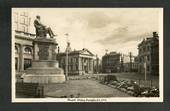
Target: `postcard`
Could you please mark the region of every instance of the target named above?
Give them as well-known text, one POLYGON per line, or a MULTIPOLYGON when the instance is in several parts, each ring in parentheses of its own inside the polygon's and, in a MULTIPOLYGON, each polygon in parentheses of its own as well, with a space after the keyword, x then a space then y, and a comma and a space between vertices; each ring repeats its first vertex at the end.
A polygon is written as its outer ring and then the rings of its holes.
POLYGON ((93 102, 163 102, 163 21, 163 8, 116 8, 111 8, 12 8, 11 19, 12 27, 11 25, 12 33, 11 37, 12 45, 11 53, 12 69, 12 82, 11 86, 12 90, 12 102, 93 102))

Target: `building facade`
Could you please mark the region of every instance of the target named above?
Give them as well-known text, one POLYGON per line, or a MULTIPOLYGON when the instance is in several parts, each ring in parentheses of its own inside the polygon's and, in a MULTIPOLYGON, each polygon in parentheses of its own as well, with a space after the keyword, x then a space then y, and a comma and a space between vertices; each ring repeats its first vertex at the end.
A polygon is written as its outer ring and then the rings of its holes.
POLYGON ((16 72, 21 72, 25 70, 26 68, 30 67, 32 62, 33 56, 33 44, 32 44, 34 37, 35 39, 35 34, 28 33, 30 32, 30 24, 31 20, 28 14, 29 13, 24 12, 20 13, 16 12, 13 12, 14 16, 12 17, 14 17, 12 22, 13 26, 12 30, 14 35, 12 35, 15 40, 15 68, 16 72))
POLYGON ((159 75, 159 38, 157 33, 155 32, 153 32, 153 36, 148 38, 144 39, 143 40, 138 46, 138 65, 139 63, 138 69, 139 73, 145 73, 145 70, 147 74, 155 75, 159 75))
POLYGON ((98 58, 100 57, 96 56, 93 61, 93 70, 94 74, 97 74, 102 72, 102 63, 101 59, 98 58))
POLYGON ((124 68, 124 72, 138 72, 138 63, 136 62, 131 62, 133 63, 127 62, 129 63, 124 63, 123 66, 124 68))
POLYGON ((103 73, 107 73, 120 72, 120 71, 122 68, 121 54, 119 53, 114 52, 110 52, 110 53, 107 54, 107 52, 102 58, 102 71, 103 73))
MULTIPOLYGON (((82 48, 84 49, 80 50, 69 51, 68 56, 68 75, 78 75, 89 74, 93 73, 93 60, 94 56, 88 49, 82 48)), ((57 59, 59 62, 59 67, 65 70, 63 71, 66 72, 66 60, 67 62, 66 56, 66 52, 62 53, 58 53, 57 55, 57 59)))
POLYGON ((138 72, 138 62, 136 60, 136 56, 133 56, 131 52, 130 51, 129 55, 122 54, 122 55, 121 59, 123 60, 121 60, 123 64, 123 68, 122 66, 123 69, 120 71, 125 72, 138 72))

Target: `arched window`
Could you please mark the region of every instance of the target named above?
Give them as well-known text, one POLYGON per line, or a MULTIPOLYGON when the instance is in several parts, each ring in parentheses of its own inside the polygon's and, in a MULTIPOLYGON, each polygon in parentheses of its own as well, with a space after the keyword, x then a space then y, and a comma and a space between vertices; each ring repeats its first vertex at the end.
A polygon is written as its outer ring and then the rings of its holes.
POLYGON ((32 54, 32 51, 30 47, 27 47, 24 49, 24 53, 28 54, 32 54))
POLYGON ((16 45, 15 48, 15 53, 19 53, 18 47, 16 45))

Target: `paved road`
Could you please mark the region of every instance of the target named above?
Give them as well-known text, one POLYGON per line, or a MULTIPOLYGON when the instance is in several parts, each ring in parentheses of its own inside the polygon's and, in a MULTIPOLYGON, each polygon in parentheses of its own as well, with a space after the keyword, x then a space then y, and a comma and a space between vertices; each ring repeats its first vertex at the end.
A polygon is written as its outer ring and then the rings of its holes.
POLYGON ((70 95, 74 94, 76 98, 77 94, 81 94, 80 95, 81 98, 86 97, 129 97, 129 95, 123 92, 118 91, 118 90, 105 85, 99 83, 99 82, 92 80, 68 80, 70 81, 66 81, 66 83, 58 84, 53 84, 46 86, 45 87, 45 95, 53 97, 58 97, 65 96, 70 97, 70 95))

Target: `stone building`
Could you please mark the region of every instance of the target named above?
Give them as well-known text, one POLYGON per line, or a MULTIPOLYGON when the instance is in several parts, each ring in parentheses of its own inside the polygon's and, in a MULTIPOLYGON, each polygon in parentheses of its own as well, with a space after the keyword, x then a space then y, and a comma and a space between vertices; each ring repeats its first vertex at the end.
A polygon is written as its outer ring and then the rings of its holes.
POLYGON ((133 56, 131 52, 130 51, 129 55, 122 54, 122 55, 121 59, 123 60, 121 60, 123 64, 122 71, 123 72, 137 72, 138 70, 138 64, 136 60, 136 56, 133 56))
POLYGON ((136 62, 131 62, 133 63, 127 62, 129 63, 125 63, 123 64, 124 70, 124 72, 137 72, 138 70, 138 63, 136 62))
POLYGON ((101 73, 102 71, 102 62, 100 58, 96 55, 96 56, 93 61, 93 70, 94 74, 101 73))
POLYGON ((31 66, 33 57, 33 45, 32 43, 34 38, 35 40, 35 34, 31 34, 30 31, 30 24, 31 20, 28 14, 29 13, 23 12, 21 13, 15 12, 14 11, 13 16, 14 17, 12 22, 13 26, 12 24, 13 28, 12 26, 13 35, 12 35, 14 39, 15 43, 15 68, 16 72, 21 72, 27 68, 31 66))
POLYGON ((102 58, 102 72, 105 73, 120 72, 122 68, 121 54, 116 52, 109 52, 111 53, 106 53, 102 58))
POLYGON ((144 39, 143 40, 138 46, 138 62, 139 64, 138 69, 139 73, 145 73, 145 67, 146 69, 146 73, 148 74, 155 75, 159 75, 159 38, 157 33, 155 32, 153 32, 153 36, 148 38, 144 39))
MULTIPOLYGON (((69 51, 68 56, 68 75, 78 75, 89 74, 93 73, 93 60, 94 56, 88 49, 84 48, 81 50, 79 50, 69 51)), ((65 70, 64 71, 65 73, 66 69, 66 52, 62 53, 58 53, 57 55, 57 59, 59 62, 59 67, 65 70)))

